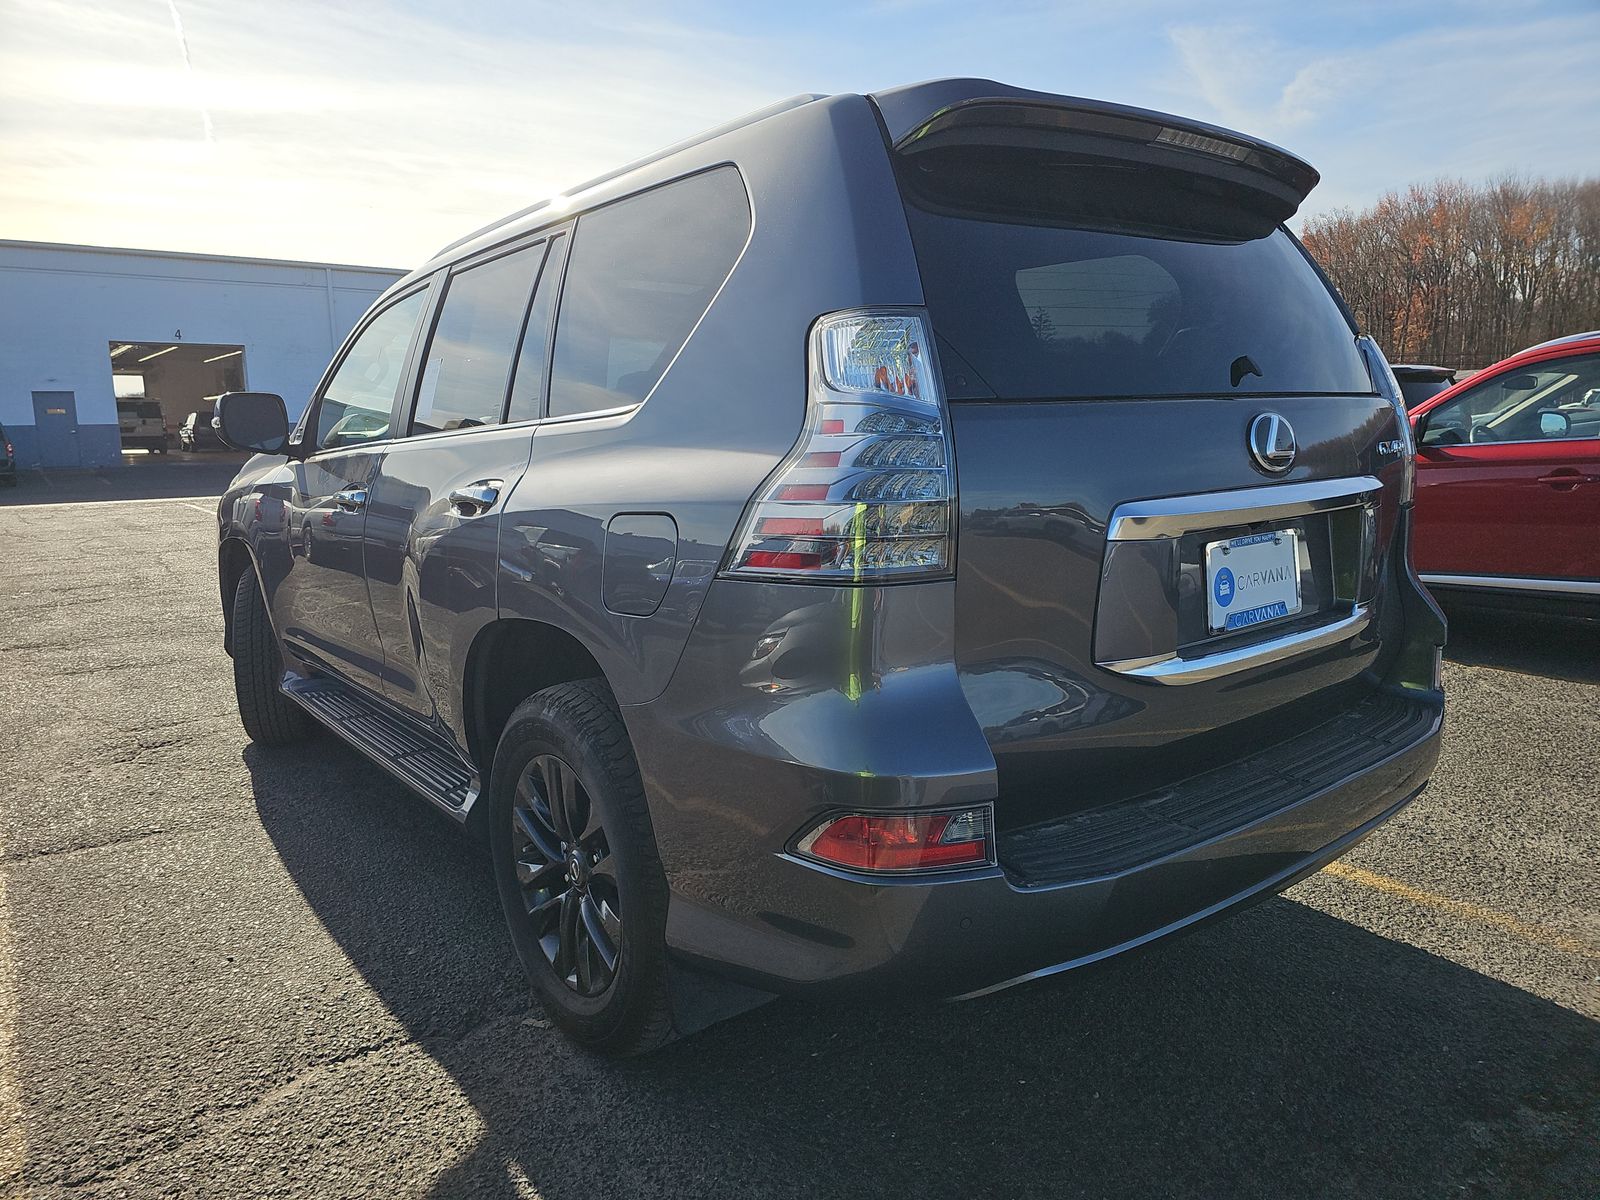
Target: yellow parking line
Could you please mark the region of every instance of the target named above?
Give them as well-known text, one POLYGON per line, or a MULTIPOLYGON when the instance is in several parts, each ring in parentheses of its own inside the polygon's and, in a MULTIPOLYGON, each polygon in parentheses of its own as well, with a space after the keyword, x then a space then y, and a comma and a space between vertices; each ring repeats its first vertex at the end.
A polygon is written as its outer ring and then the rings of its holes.
POLYGON ((25 1158, 24 1126, 18 1065, 19 1041, 15 962, 5 872, 0 868, 0 1192, 11 1194, 10 1188, 20 1184, 25 1158))
POLYGON ((1323 869, 1323 873, 1400 898, 1416 905, 1501 928, 1524 940, 1600 961, 1600 948, 1568 935, 1469 902, 1440 895, 1417 888, 1402 881, 1336 860, 1323 869))

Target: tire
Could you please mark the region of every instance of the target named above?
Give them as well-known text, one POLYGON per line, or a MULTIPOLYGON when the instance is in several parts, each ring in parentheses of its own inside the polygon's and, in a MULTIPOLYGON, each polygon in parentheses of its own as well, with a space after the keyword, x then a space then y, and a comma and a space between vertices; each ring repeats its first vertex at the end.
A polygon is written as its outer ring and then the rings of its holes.
POLYGON ((241 722, 250 740, 264 747, 288 745, 307 739, 312 729, 310 718, 283 693, 280 686, 283 673, 281 654, 254 569, 246 570, 236 587, 232 609, 232 636, 234 681, 241 722))
POLYGON ((645 1054, 672 1038, 665 942, 668 891, 634 754, 616 703, 602 680, 587 680, 558 685, 533 695, 513 712, 497 747, 488 797, 494 870, 511 936, 525 973, 550 1020, 581 1047, 615 1057, 645 1054), (608 966, 605 945, 614 953, 608 966))

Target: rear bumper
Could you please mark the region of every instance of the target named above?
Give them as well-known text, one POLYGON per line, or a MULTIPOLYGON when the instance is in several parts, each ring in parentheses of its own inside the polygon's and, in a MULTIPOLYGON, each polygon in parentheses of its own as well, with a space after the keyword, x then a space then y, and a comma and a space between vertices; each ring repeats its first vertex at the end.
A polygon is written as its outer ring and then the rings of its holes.
MULTIPOLYGON (((668 939, 676 954, 766 990, 886 988, 936 996, 970 996, 1106 958, 1194 925, 1277 892, 1341 854, 1422 790, 1438 757, 1443 705, 1434 698, 1407 731, 1364 767, 1327 785, 1299 791, 1211 837, 1199 832, 1179 849, 1107 872, 1078 865, 1075 878, 1030 885, 1023 869, 1037 876, 1038 861, 1023 864, 1000 839, 999 866, 945 876, 904 879, 872 878, 819 867, 769 845, 757 852, 747 829, 726 834, 697 861, 669 863, 673 893, 668 939)), ((781 796, 785 784, 776 778, 768 798, 781 796)), ((812 788, 827 789, 831 781, 813 776, 812 788)))
POLYGON ((624 709, 641 767, 671 894, 667 941, 675 956, 765 990, 890 989, 944 997, 976 994, 1128 950, 1281 890, 1342 852, 1423 789, 1438 757, 1443 701, 1428 685, 1444 626, 1426 595, 1410 577, 1401 579, 1387 634, 1400 644, 1367 702, 1329 722, 1360 725, 1343 744, 1320 727, 1256 755, 1288 766, 1281 773, 1248 759, 1227 765, 1222 780, 1204 775, 1102 811, 1103 825, 1066 834, 1064 854, 1026 845, 1019 830, 1001 834, 996 866, 941 876, 871 877, 825 868, 789 853, 795 839, 832 811, 968 805, 998 798, 994 756, 963 694, 944 631, 952 629, 953 584, 881 589, 859 601, 836 589, 720 583, 713 587, 673 681, 657 700, 624 709), (1127 831, 1126 814, 1167 827, 1127 831), (1097 860, 1082 847, 1098 837, 1109 847, 1097 860))
POLYGON ((1219 918, 1277 893, 1319 870, 1342 855, 1420 794, 1426 784, 1425 771, 1423 780, 1400 800, 1354 829, 1347 832, 1315 853, 1301 858, 1286 867, 1235 892, 1194 911, 1184 913, 1166 924, 1129 937, 1118 943, 1077 955, 1049 965, 1031 969, 953 997, 957 999, 971 999, 1022 983, 1044 978, 1128 952, 1219 918))

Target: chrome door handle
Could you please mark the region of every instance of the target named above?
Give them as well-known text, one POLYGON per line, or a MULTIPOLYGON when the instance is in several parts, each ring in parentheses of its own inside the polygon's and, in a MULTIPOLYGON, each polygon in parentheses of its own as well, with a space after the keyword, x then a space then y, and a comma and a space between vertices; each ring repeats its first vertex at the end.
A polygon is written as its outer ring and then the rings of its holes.
POLYGON ((473 516, 480 515, 494 505, 498 498, 500 489, 504 485, 502 480, 492 479, 458 487, 452 490, 449 495, 450 502, 462 516, 473 516))
POLYGON ((364 508, 368 498, 368 492, 364 489, 350 489, 336 493, 333 499, 339 508, 348 511, 359 511, 364 508))
POLYGON ((1559 468, 1539 478, 1536 482, 1556 488, 1570 488, 1585 483, 1591 483, 1596 481, 1595 477, 1583 473, 1575 468, 1559 468))

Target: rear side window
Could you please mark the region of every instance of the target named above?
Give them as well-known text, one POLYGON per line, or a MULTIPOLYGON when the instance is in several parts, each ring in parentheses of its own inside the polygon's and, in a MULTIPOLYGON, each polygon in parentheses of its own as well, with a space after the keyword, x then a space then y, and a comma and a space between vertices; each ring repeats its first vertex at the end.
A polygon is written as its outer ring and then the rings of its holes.
POLYGON ((547 246, 541 242, 456 273, 450 279, 424 361, 410 433, 417 434, 499 424, 505 407, 512 369, 534 286, 547 246))
POLYGON ((660 378, 730 272, 750 233, 750 209, 738 171, 726 166, 670 184, 583 215, 577 222, 561 296, 551 373, 549 413, 564 416, 630 406, 642 400, 660 378))
POLYGON ((1341 310, 1290 236, 1280 228, 1247 241, 1197 240, 1085 229, 1039 221, 1027 224, 932 212, 910 204, 909 216, 928 307, 941 345, 951 398, 1025 399, 1274 393, 1370 393, 1373 388, 1341 310))
POLYGON ((506 420, 513 422, 540 417, 546 380, 550 335, 568 238, 556 234, 550 240, 550 248, 541 271, 520 346, 506 420))

